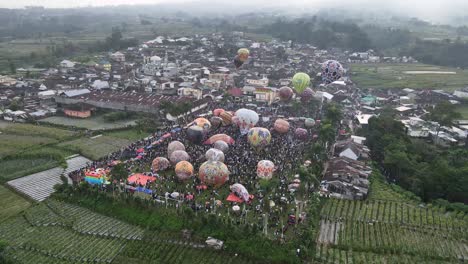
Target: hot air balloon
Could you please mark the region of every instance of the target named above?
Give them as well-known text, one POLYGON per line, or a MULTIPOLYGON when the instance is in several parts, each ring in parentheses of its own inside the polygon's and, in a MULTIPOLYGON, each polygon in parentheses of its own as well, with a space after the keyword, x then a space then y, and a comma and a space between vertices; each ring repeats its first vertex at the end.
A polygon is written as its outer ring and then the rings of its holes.
POLYGON ((308 74, 300 72, 301 73, 297 73, 293 76, 292 83, 297 93, 300 94, 309 86, 310 82, 310 78, 308 74))
POLYGON ((275 170, 275 166, 273 162, 268 160, 262 160, 258 162, 257 167, 257 176, 262 179, 266 179, 268 180, 272 178, 274 170, 275 170))
POLYGON ((237 55, 238 59, 242 62, 248 61, 247 60, 249 56, 250 52, 249 50, 245 48, 242 48, 238 50, 237 55))
POLYGON ((335 60, 326 60, 322 65, 322 70, 321 74, 322 80, 323 83, 328 84, 338 80, 343 76, 344 72, 343 66, 337 61, 335 60))
POLYGON ((305 126, 308 128, 313 127, 315 124, 315 120, 311 118, 306 118, 304 124, 305 122, 305 126))
POLYGON ((288 131, 290 126, 289 122, 283 119, 277 119, 274 124, 274 128, 278 133, 283 134, 287 133, 288 131))
POLYGON ((189 127, 186 132, 187 134, 187 139, 193 143, 198 144, 202 142, 204 135, 204 131, 202 127, 194 125, 193 125, 189 127))
POLYGON ((171 163, 175 165, 176 164, 181 161, 189 161, 190 159, 190 157, 186 151, 182 150, 176 150, 171 154, 170 159, 171 163))
POLYGON ((219 115, 226 110, 222 109, 218 108, 219 109, 214 109, 213 112, 214 117, 215 116, 219 116, 219 115))
POLYGON ((179 141, 171 141, 173 142, 169 143, 167 151, 168 151, 168 157, 171 157, 171 155, 174 151, 178 150, 182 150, 185 151, 185 146, 179 141))
POLYGON ((297 138, 302 140, 306 140, 308 136, 308 131, 306 129, 302 128, 298 128, 295 130, 295 134, 297 138))
POLYGON ((230 186, 230 190, 233 192, 240 198, 245 202, 247 202, 250 200, 250 196, 246 188, 241 184, 237 183, 230 186))
POLYGON ((271 134, 269 130, 265 128, 258 127, 254 127, 249 130, 248 135, 248 140, 251 145, 256 148, 262 148, 269 144, 271 140, 271 134))
POLYGON ((210 118, 210 121, 213 129, 218 129, 222 124, 222 118, 217 116, 214 116, 210 118))
POLYGON ((240 60, 239 56, 236 56, 233 61, 234 64, 237 70, 239 68, 243 65, 244 62, 240 60))
POLYGON ((222 122, 224 126, 230 125, 232 122, 232 120, 233 114, 227 111, 225 111, 221 113, 220 116, 221 117, 223 121, 222 122))
POLYGON ((229 180, 229 171, 227 167, 224 163, 217 161, 206 161, 200 166, 199 171, 199 177, 202 183, 216 187, 218 187, 222 185, 228 180, 229 180))
POLYGON ((300 94, 301 100, 302 102, 306 102, 310 101, 313 96, 313 90, 309 88, 307 88, 300 94))
POLYGON ((217 140, 219 141, 216 141, 213 145, 214 148, 219 150, 223 152, 224 153, 226 153, 229 149, 229 145, 225 142, 221 140, 217 140))
POLYGON ((244 135, 248 133, 249 129, 253 128, 257 123, 259 119, 258 115, 255 111, 243 108, 236 111, 235 116, 238 117, 239 121, 239 126, 241 134, 244 135))
POLYGON ((232 125, 238 127, 240 123, 239 119, 240 118, 234 115, 232 118, 232 125))
POLYGON ((288 87, 285 86, 280 88, 278 93, 281 100, 284 101, 289 101, 292 97, 293 93, 294 93, 292 89, 289 87, 288 87))
POLYGON ((156 157, 152 162, 152 168, 155 172, 160 171, 166 170, 169 166, 170 164, 168 160, 164 157, 156 157))
POLYGON ((176 175, 179 180, 184 181, 188 179, 193 176, 194 172, 194 168, 192 164, 190 162, 186 161, 181 161, 177 163, 175 167, 175 171, 176 175))
POLYGON ((204 131, 208 131, 211 127, 211 125, 210 121, 209 121, 205 118, 198 118, 193 121, 193 122, 195 125, 200 127, 203 128, 204 131))
POLYGON ((225 158, 225 156, 223 152, 222 151, 215 148, 212 148, 208 150, 205 155, 206 159, 210 161, 217 161, 224 162, 225 158))
POLYGON ((228 144, 234 144, 235 142, 233 138, 225 134, 218 134, 211 136, 209 139, 204 142, 204 144, 211 144, 215 143, 215 142, 220 140, 226 142, 228 144))

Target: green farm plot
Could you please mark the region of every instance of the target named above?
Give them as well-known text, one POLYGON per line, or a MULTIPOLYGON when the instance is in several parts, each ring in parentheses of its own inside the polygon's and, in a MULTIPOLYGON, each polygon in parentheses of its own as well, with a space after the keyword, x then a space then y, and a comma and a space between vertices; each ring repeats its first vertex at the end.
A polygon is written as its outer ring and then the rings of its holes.
POLYGON ((61 143, 57 146, 67 148, 75 150, 81 154, 91 159, 95 160, 103 157, 111 153, 119 150, 123 147, 130 145, 132 141, 124 139, 106 136, 100 136, 93 138, 82 138, 66 142, 61 143))
POLYGON ((8 155, 12 155, 23 151, 29 148, 36 147, 58 142, 57 140, 50 138, 38 136, 17 135, 9 134, 5 134, 1 133, 0 136, 0 158, 4 157, 8 155))
POLYGON ((451 92, 462 87, 465 87, 468 83, 468 70, 463 70, 446 67, 421 64, 380 64, 351 64, 349 72, 352 79, 359 88, 398 88, 427 89, 441 89, 451 92))
POLYGON ((134 141, 144 138, 149 136, 149 134, 145 132, 143 132, 137 128, 132 128, 123 130, 107 132, 104 135, 118 138, 123 139, 134 141))
POLYGON ((0 222, 1 222, 8 218, 18 214, 30 206, 30 203, 25 199, 3 186, 0 185, 0 222))
POLYGON ((99 130, 121 128, 135 125, 135 120, 126 120, 114 122, 109 122, 104 120, 102 116, 91 117, 84 119, 73 118, 61 116, 54 116, 39 120, 39 122, 49 123, 68 126, 73 127, 83 128, 91 130, 99 130))

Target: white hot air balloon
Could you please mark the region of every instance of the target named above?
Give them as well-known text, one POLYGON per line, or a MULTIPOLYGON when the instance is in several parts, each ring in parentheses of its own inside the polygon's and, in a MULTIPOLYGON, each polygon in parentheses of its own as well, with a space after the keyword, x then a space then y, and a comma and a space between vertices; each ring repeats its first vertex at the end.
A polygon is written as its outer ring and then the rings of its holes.
POLYGON ((255 111, 243 108, 236 111, 235 116, 238 117, 238 122, 241 134, 245 135, 246 134, 248 133, 249 129, 253 128, 258 122, 259 120, 259 116, 255 111))

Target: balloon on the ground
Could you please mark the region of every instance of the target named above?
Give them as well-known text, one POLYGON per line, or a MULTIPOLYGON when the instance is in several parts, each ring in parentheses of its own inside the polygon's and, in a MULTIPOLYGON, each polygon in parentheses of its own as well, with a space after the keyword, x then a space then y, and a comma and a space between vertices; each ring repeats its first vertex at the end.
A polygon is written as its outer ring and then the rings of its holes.
POLYGON ((309 128, 314 126, 315 124, 315 120, 311 118, 306 118, 305 121, 305 126, 309 128))
POLYGON ((245 201, 243 202, 247 202, 250 200, 250 196, 246 188, 241 184, 237 183, 230 186, 230 190, 236 194, 237 196, 243 200, 245 201))
POLYGON ((306 140, 308 136, 308 131, 306 129, 302 128, 298 128, 295 130, 295 134, 297 138, 302 140, 306 140))
POLYGON ((283 134, 287 133, 288 131, 290 126, 289 122, 283 119, 277 119, 274 124, 274 128, 278 133, 283 134))
POLYGON ((213 115, 215 116, 219 116, 219 115, 226 110, 219 108, 218 109, 214 109, 213 111, 213 115))
POLYGON ((223 152, 224 153, 226 153, 229 149, 229 145, 225 142, 221 140, 217 140, 219 141, 216 141, 213 145, 214 148, 219 150, 223 152))
POLYGON ((193 121, 193 122, 195 125, 200 127, 203 128, 204 131, 208 131, 211 127, 211 125, 210 121, 205 118, 198 118, 193 121))
POLYGON ((218 116, 214 116, 210 118, 210 121, 213 129, 218 129, 222 124, 222 118, 218 116))
POLYGON ((170 165, 169 160, 164 157, 156 157, 152 162, 152 168, 155 172, 160 171, 166 170, 169 166, 170 165))
POLYGON ((309 88, 306 88, 300 95, 302 103, 303 102, 307 102, 311 100, 313 96, 313 90, 309 88))
POLYGON ((182 150, 176 150, 171 154, 170 159, 171 163, 175 165, 176 164, 181 161, 188 161, 190 160, 190 156, 189 155, 186 151, 182 150))
POLYGON ((259 127, 254 127, 249 130, 248 135, 248 140, 251 145, 256 148, 262 148, 266 146, 270 143, 271 139, 271 134, 269 130, 265 128, 259 127))
POLYGON ((204 135, 205 134, 203 128, 199 126, 193 125, 189 127, 186 132, 187 134, 187 139, 193 143, 198 144, 202 142, 204 135))
POLYGON ((248 133, 249 129, 253 128, 258 122, 259 118, 258 114, 255 111, 248 109, 243 108, 236 111, 235 116, 238 117, 240 131, 242 135, 244 135, 248 133))
POLYGON ((236 127, 238 127, 240 123, 239 118, 240 117, 238 117, 234 115, 234 117, 233 115, 231 122, 232 120, 232 125, 236 127))
POLYGON ((177 163, 175 167, 175 171, 176 175, 179 180, 184 181, 188 179, 193 176, 194 172, 194 168, 192 164, 190 162, 186 161, 181 161, 177 163))
POLYGON ((328 84, 338 80, 342 77, 344 73, 344 69, 343 67, 338 61, 334 60, 328 60, 323 63, 322 64, 322 69, 321 73, 322 81, 323 83, 328 84))
POLYGON ((292 97, 293 93, 294 93, 292 89, 289 87, 288 87, 285 86, 280 88, 278 94, 279 94, 279 98, 283 101, 289 101, 292 97))
POLYGON ((274 170, 275 170, 275 166, 273 162, 269 160, 262 160, 258 162, 257 167, 257 176, 262 179, 266 179, 268 180, 272 178, 274 170))
POLYGON ((171 141, 173 142, 169 143, 167 151, 168 153, 168 157, 171 157, 171 155, 174 151, 179 150, 181 150, 185 151, 185 146, 179 141, 171 141))
POLYGON ((247 60, 249 56, 250 52, 249 50, 245 48, 242 48, 238 50, 237 55, 240 61, 243 62, 247 61, 247 60))
POLYGON ((297 73, 293 76, 292 83, 297 93, 300 94, 309 86, 310 82, 310 78, 308 74, 301 72, 299 73, 297 73))
POLYGON ((225 156, 223 152, 222 151, 215 148, 211 148, 206 152, 205 156, 208 161, 217 161, 224 162, 225 158, 225 156))
POLYGON ((227 167, 224 163, 217 161, 206 161, 200 166, 199 171, 199 177, 202 183, 213 186, 218 187, 222 185, 228 180, 229 180, 229 171, 227 167))
POLYGON ((215 143, 215 142, 220 140, 226 142, 228 144, 234 144, 235 142, 233 138, 225 134, 218 134, 211 136, 209 139, 204 142, 204 144, 211 144, 215 143))
POLYGON ((220 116, 221 117, 223 121, 222 122, 224 126, 230 125, 232 122, 232 120, 233 114, 227 111, 225 111, 221 113, 220 116))

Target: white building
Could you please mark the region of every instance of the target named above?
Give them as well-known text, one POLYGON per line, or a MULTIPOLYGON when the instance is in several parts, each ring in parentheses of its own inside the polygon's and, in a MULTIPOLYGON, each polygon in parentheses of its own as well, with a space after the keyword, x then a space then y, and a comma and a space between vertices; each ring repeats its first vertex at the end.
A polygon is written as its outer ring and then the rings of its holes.
POLYGON ((116 53, 112 53, 110 56, 111 59, 117 62, 124 62, 125 60, 125 55, 123 53, 119 52, 114 52, 116 53))

